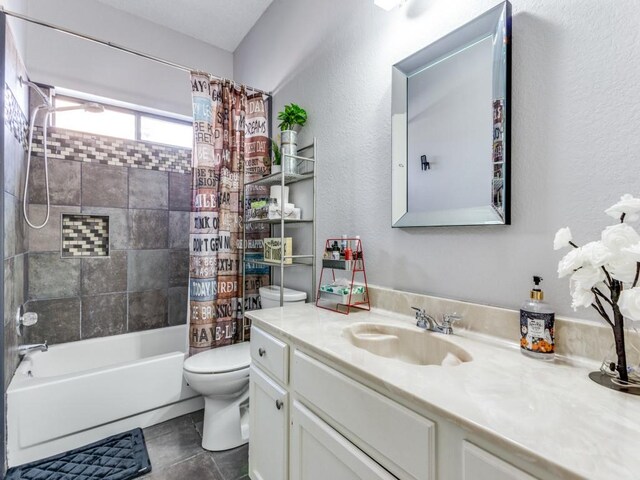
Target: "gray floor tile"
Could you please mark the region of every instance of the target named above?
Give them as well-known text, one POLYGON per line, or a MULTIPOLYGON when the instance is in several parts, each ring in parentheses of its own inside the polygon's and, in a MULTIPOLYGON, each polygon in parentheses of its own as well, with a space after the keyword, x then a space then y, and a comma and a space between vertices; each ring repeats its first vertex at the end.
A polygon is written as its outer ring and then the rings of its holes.
MULTIPOLYGON (((48 162, 49 176, 50 201, 52 205, 72 205, 79 206, 81 197, 81 162, 56 159, 50 158, 48 162)), ((46 203, 46 196, 44 172, 44 160, 35 156, 32 160, 29 193, 29 203, 40 204, 46 203)))
POLYGON ((208 453, 201 453, 180 462, 170 466, 156 470, 152 465, 153 471, 149 474, 140 478, 151 480, 226 480, 217 469, 215 463, 208 453))
POLYGON ((176 287, 174 288, 169 288, 168 293, 168 322, 170 326, 181 325, 185 324, 187 322, 188 314, 188 287, 176 287))
POLYGON ((193 427, 194 423, 189 413, 188 414, 148 427, 143 430, 146 441, 164 435, 181 428, 185 428, 189 426, 193 427))
POLYGON ((248 443, 240 447, 222 452, 213 452, 212 456, 217 466, 225 480, 238 480, 242 477, 248 475, 248 443))
POLYGON ((167 288, 168 284, 168 271, 167 267, 169 259, 169 254, 168 250, 137 250, 128 252, 128 262, 127 277, 128 291, 135 292, 167 288))
POLYGON ((169 254, 169 287, 186 287, 188 284, 190 259, 189 258, 189 250, 171 250, 169 254))
MULTIPOLYGON (((61 215, 64 213, 80 213, 80 207, 74 206, 59 206, 51 205, 49 219, 47 223, 43 228, 36 230, 30 228, 28 238, 29 252, 60 252, 61 248, 61 215)), ((46 217, 46 205, 35 204, 31 204, 28 208, 30 221, 38 225, 42 223, 46 217)))
POLYGON ((168 211, 164 210, 134 209, 129 209, 129 248, 136 249, 162 249, 167 248, 168 242, 168 230, 169 218, 168 211))
MULTIPOLYGON (((185 422, 176 422, 168 432, 160 434, 151 438, 146 438, 146 443, 152 466, 152 474, 196 455, 203 453, 201 445, 201 439, 190 420, 185 422)), ((196 476, 181 475, 173 477, 157 477, 160 478, 200 478, 196 476)))

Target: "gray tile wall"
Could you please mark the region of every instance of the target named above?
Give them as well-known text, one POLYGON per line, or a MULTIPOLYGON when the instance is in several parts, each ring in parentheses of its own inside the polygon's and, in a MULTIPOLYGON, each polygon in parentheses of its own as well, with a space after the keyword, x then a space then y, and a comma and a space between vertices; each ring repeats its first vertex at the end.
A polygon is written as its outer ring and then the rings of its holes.
MULTIPOLYGON (((138 166, 124 167, 127 159, 115 159, 112 165, 88 163, 80 157, 72 161, 68 155, 63 159, 49 156, 51 212, 49 224, 41 230, 30 230, 28 241, 29 252, 26 267, 28 275, 27 310, 39 313, 39 322, 27 331, 25 341, 58 343, 144 330, 185 323, 187 319, 187 291, 189 262, 188 241, 191 177, 190 173, 145 170, 138 166), (106 258, 60 258, 60 219, 61 213, 78 213, 108 215, 110 226, 110 256, 106 258)), ((46 210, 43 182, 34 174, 31 186, 29 211, 37 218, 41 218, 46 210)), ((32 168, 43 167, 41 161, 32 168)))
POLYGON ((25 70, 15 45, 11 32, 8 28, 5 33, 5 46, 4 79, 0 84, 4 84, 4 125, 3 160, 4 244, 3 260, 4 274, 4 341, 3 350, 4 370, 3 374, 4 392, 8 386, 18 363, 17 349, 18 339, 14 321, 17 308, 25 302, 26 284, 26 257, 27 245, 25 225, 22 214, 22 196, 26 165, 25 143, 28 105, 28 92, 19 85, 18 76, 26 77, 25 70))

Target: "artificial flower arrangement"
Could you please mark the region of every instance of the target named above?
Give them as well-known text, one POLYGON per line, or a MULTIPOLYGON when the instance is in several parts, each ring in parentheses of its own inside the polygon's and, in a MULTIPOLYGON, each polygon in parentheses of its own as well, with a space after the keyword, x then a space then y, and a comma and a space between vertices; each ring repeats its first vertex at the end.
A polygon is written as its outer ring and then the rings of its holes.
POLYGON ((580 307, 593 308, 611 326, 614 335, 617 360, 617 365, 603 365, 604 373, 617 378, 617 385, 625 385, 629 382, 640 383, 637 372, 628 368, 625 347, 624 324, 625 318, 634 321, 640 320, 640 236, 635 229, 626 223, 636 221, 640 218, 640 199, 628 194, 621 196, 620 201, 605 211, 606 214, 619 220, 619 223, 605 228, 602 233, 600 241, 593 241, 579 247, 573 240, 569 227, 560 229, 555 235, 554 244, 555 251, 564 247, 574 248, 558 263, 558 274, 560 278, 570 275, 570 288, 573 309, 580 307))

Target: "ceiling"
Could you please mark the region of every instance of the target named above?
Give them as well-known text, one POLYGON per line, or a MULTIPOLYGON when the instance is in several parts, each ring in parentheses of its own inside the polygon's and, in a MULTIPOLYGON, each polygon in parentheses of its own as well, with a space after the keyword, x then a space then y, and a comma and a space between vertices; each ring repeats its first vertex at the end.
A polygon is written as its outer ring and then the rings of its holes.
POLYGON ((99 2, 213 45, 228 51, 233 52, 273 0, 98 0, 99 2))

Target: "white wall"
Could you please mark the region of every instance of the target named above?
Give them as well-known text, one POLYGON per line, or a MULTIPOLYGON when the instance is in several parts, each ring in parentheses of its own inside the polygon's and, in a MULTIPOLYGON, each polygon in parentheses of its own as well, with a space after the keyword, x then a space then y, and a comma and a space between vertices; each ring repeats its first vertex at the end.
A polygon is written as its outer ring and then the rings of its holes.
POLYGON ((374 6, 373 0, 275 0, 234 54, 234 80, 276 91, 274 106, 276 113, 284 103, 297 102, 308 109, 310 120, 302 136, 318 136, 320 143, 318 224, 320 245, 326 236, 345 233, 362 235, 369 282, 383 286, 515 308, 528 296, 531 274, 542 274, 548 299, 563 314, 585 317, 590 315, 586 309, 574 314, 569 307, 568 281, 556 279, 556 264, 561 255, 551 249, 555 230, 569 224, 578 243, 594 240, 609 221, 602 211, 626 192, 640 194, 639 166, 640 146, 640 101, 637 27, 640 23, 640 5, 634 0, 513 0, 512 226, 392 229, 390 198, 390 108, 391 65, 496 5, 496 0, 412 0, 403 8, 388 13, 374 6))
MULTIPOLYGON (((34 25, 30 25, 27 30, 27 47, 26 62, 30 78, 34 81, 89 93, 179 114, 191 115, 191 92, 188 73, 144 59, 34 25)), ((27 14, 32 17, 190 67, 228 78, 233 75, 233 57, 231 53, 215 47, 185 35, 112 8, 93 0, 29 0, 27 14)))

